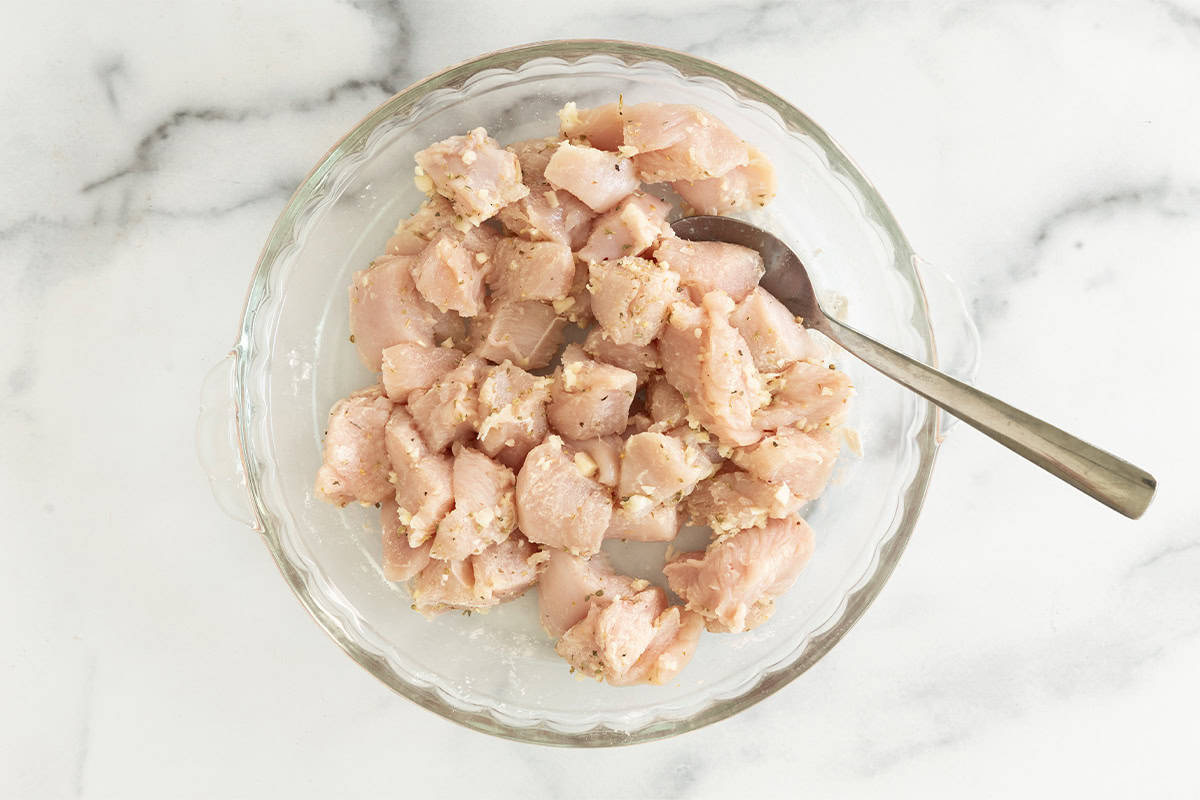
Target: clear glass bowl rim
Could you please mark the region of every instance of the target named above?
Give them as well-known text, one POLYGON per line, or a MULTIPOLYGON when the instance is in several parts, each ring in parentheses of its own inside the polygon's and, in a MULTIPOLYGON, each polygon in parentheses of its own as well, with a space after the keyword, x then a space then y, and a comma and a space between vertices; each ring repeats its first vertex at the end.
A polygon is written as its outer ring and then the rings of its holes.
POLYGON ((435 692, 406 682, 382 659, 345 635, 340 625, 315 602, 302 575, 283 549, 278 531, 262 521, 271 518, 260 491, 261 477, 246 444, 251 438, 249 415, 242 412, 251 406, 248 382, 249 356, 253 353, 255 316, 266 297, 271 268, 293 236, 298 219, 322 187, 325 177, 341 159, 362 149, 377 126, 389 118, 408 113, 417 102, 435 90, 460 86, 472 76, 487 69, 515 69, 536 58, 558 58, 568 62, 596 54, 615 57, 628 65, 649 61, 663 63, 689 76, 714 77, 745 98, 762 103, 778 113, 788 128, 816 140, 828 156, 830 167, 853 185, 868 216, 885 231, 895 248, 894 267, 909 283, 915 299, 912 322, 922 340, 928 361, 936 366, 936 349, 925 290, 911 246, 877 190, 838 145, 805 114, 762 85, 713 62, 656 45, 604 39, 567 39, 531 43, 498 50, 458 63, 404 88, 369 113, 326 153, 293 193, 271 230, 253 271, 233 352, 234 406, 238 449, 257 529, 291 590, 319 625, 354 661, 400 695, 449 720, 475 730, 515 741, 558 746, 601 747, 634 744, 688 732, 727 718, 774 694, 819 661, 853 626, 874 600, 893 572, 913 532, 926 493, 939 442, 939 418, 933 407, 923 403, 924 418, 917 430, 918 465, 900 500, 900 517, 895 523, 895 533, 880 545, 875 570, 847 596, 841 616, 828 629, 813 637, 792 664, 767 674, 739 696, 719 700, 686 719, 660 720, 630 732, 599 728, 581 732, 564 732, 540 725, 521 727, 507 725, 485 712, 471 712, 450 705, 435 692))

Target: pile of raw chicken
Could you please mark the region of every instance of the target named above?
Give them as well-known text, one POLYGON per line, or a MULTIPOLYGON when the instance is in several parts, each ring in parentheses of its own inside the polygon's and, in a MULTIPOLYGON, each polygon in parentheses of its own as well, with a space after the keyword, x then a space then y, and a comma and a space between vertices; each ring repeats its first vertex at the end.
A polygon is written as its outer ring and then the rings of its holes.
POLYGON ((350 292, 351 340, 380 381, 341 400, 331 410, 315 493, 340 507, 352 501, 381 506, 383 570, 389 580, 408 581, 414 609, 430 616, 450 609, 485 610, 538 585, 541 623, 573 670, 618 685, 668 682, 689 662, 702 630, 739 633, 763 623, 812 554, 813 532, 797 512, 824 489, 839 450, 838 431, 853 387, 779 301, 757 285, 764 268, 758 253, 733 244, 681 241, 666 222, 672 204, 641 189, 642 183, 668 185, 696 213, 718 214, 765 205, 774 194, 774 172, 766 159, 710 114, 688 105, 618 103, 591 109, 563 108, 560 136, 501 146, 480 127, 417 152, 416 183, 429 197, 412 217, 401 221, 384 254, 354 276, 350 292), (670 542, 684 523, 711 527, 713 538, 704 552, 668 553, 665 580, 683 605, 672 605, 662 588, 614 572, 600 551, 604 539, 670 542), (587 331, 568 338, 569 324, 587 331))

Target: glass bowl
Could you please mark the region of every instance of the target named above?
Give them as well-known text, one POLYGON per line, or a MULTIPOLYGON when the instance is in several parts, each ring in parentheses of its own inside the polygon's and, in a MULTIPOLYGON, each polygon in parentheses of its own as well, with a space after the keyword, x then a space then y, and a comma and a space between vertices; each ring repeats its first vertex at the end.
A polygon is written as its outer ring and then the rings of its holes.
MULTIPOLYGON (((710 111, 770 157, 779 175, 779 197, 754 219, 792 244, 820 287, 837 290, 848 322, 925 362, 936 362, 929 305, 913 251, 876 191, 825 133, 802 113, 760 85, 710 62, 656 47, 611 41, 558 41, 499 51, 447 69, 402 91, 366 117, 326 155, 293 195, 271 232, 253 275, 235 347, 207 379, 198 434, 199 452, 223 507, 258 530, 293 591, 322 627, 354 660, 399 693, 444 717, 484 732, 530 742, 583 746, 626 744, 672 735, 718 721, 767 697, 817 662, 858 619, 885 583, 913 531, 935 456, 940 422, 932 406, 849 358, 840 360, 859 388, 849 424, 862 435, 863 456, 845 454, 831 487, 805 512, 819 539, 815 557, 766 625, 744 635, 704 635, 691 664, 669 685, 617 688, 572 676, 536 622, 536 591, 483 615, 446 614, 430 621, 411 611, 406 589, 382 578, 377 510, 356 507, 339 510, 315 499, 312 489, 327 412, 336 399, 373 380, 348 342, 346 290, 351 274, 379 254, 398 218, 414 211, 422 197, 412 182, 413 153, 432 142, 480 125, 503 143, 556 131, 556 112, 567 100, 586 106, 616 100, 691 103, 710 111)), ((621 545, 615 560, 636 572, 661 561, 664 545, 621 545)), ((971 328, 950 290, 945 308, 958 333, 971 328)))

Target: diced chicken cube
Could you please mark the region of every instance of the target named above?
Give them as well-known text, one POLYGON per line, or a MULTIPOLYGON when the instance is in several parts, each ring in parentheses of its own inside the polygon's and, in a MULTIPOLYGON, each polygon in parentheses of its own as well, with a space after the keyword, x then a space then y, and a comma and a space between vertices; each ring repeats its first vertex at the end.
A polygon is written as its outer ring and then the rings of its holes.
POLYGON ((553 307, 540 301, 510 301, 497 304, 488 312, 471 320, 469 341, 474 345, 477 354, 496 364, 508 360, 524 369, 537 369, 547 366, 562 343, 565 321, 557 316, 553 307))
POLYGON ((640 180, 651 183, 685 180, 703 180, 724 175, 737 167, 749 164, 749 152, 746 144, 718 119, 693 106, 655 103, 644 103, 624 108, 623 144, 637 151, 634 161, 640 180))
POLYGON ((672 187, 699 215, 724 215, 732 212, 765 206, 775 197, 777 189, 774 169, 764 155, 753 147, 748 147, 749 161, 746 165, 737 167, 718 177, 695 181, 682 180, 672 183, 672 187))
POLYGON ((813 531, 803 519, 795 516, 782 520, 772 520, 764 527, 744 530, 713 542, 704 553, 684 553, 663 567, 671 589, 685 601, 686 608, 703 616, 710 631, 725 632, 741 632, 762 624, 771 615, 775 599, 792 585, 811 557, 814 542, 813 531))
POLYGON ((427 616, 433 616, 451 609, 482 611, 516 598, 536 583, 540 569, 540 563, 535 557, 539 551, 516 531, 505 540, 463 560, 449 561, 432 560, 416 577, 411 586, 414 609, 427 616))
POLYGON ((678 507, 673 503, 647 506, 641 495, 616 504, 609 526, 604 535, 604 539, 615 539, 650 542, 663 542, 675 539, 681 523, 678 507))
POLYGON ((568 298, 562 301, 556 301, 554 305, 556 312, 579 327, 585 327, 593 321, 591 309, 591 295, 588 289, 589 276, 588 265, 577 258, 574 280, 568 298))
POLYGON ((424 201, 415 214, 399 222, 392 237, 388 240, 385 250, 388 254, 405 255, 417 255, 425 248, 438 232, 451 228, 454 214, 450 202, 444 197, 436 194, 424 201))
POLYGON ((418 186, 428 192, 434 190, 451 200, 455 213, 462 218, 455 221, 455 227, 464 231, 494 216, 502 207, 527 195, 530 191, 523 183, 517 156, 503 149, 480 127, 465 135, 453 136, 416 153, 418 186))
POLYGON ((460 365, 433 383, 429 389, 415 391, 409 396, 408 407, 423 439, 434 452, 441 452, 454 442, 467 442, 474 436, 480 422, 477 394, 477 388, 485 373, 487 366, 483 359, 473 354, 465 357, 460 365))
POLYGON ((670 429, 684 423, 688 412, 688 407, 681 393, 670 384, 665 378, 656 375, 649 380, 647 387, 647 410, 655 425, 670 429))
POLYGON ((622 104, 614 103, 592 108, 579 109, 574 102, 568 102, 558 113, 561 134, 574 142, 605 150, 616 151, 623 143, 623 129, 624 121, 622 104))
POLYGON ((660 433, 647 432, 636 434, 626 440, 622 455, 620 480, 618 486, 618 495, 624 503, 635 497, 643 497, 646 508, 665 503, 677 503, 694 489, 697 483, 713 474, 716 469, 699 448, 686 446, 680 439, 660 433))
POLYGON ((678 297, 679 277, 676 273, 651 261, 633 256, 614 261, 592 262, 589 267, 591 302, 592 313, 608 338, 616 344, 647 345, 656 338, 662 328, 670 306, 678 297))
POLYGON ((609 487, 616 487, 619 479, 621 455, 624 443, 620 436, 611 435, 584 439, 564 439, 564 443, 572 453, 572 459, 581 473, 609 487))
POLYGON ((521 172, 522 182, 534 193, 549 186, 544 175, 546 167, 558 146, 563 142, 563 137, 544 137, 515 142, 505 148, 517 157, 521 172))
POLYGON ((586 243, 595 214, 583 202, 564 190, 556 190, 547 185, 545 189, 535 190, 528 196, 501 209, 497 217, 507 230, 513 234, 529 241, 552 241, 567 245, 573 249, 580 248, 586 243))
POLYGON ((349 316, 351 337, 364 364, 373 371, 380 371, 382 349, 405 342, 429 345, 435 344, 435 327, 448 317, 419 294, 413 282, 411 267, 416 257, 404 256, 389 256, 376 260, 370 269, 354 273, 349 292, 349 316))
POLYGON ((621 433, 626 427, 630 408, 637 388, 637 376, 630 371, 588 359, 578 345, 571 345, 564 354, 562 367, 556 371, 547 411, 550 425, 553 430, 572 439, 583 439, 621 433))
POLYGON ((483 312, 485 299, 484 282, 491 266, 490 261, 478 262, 465 247, 448 234, 439 234, 416 259, 413 265, 414 283, 423 297, 443 312, 453 310, 466 317, 471 317, 483 312))
POLYGON ((612 513, 610 490, 591 477, 585 476, 564 448, 560 437, 550 435, 545 442, 530 451, 517 477, 516 500, 519 527, 531 541, 582 555, 589 555, 598 551, 612 513))
POLYGON ((463 357, 462 353, 454 348, 412 343, 402 343, 382 350, 382 383, 389 398, 395 402, 405 402, 413 390, 427 389, 436 381, 459 365, 463 357))
POLYGON ((704 619, 700 615, 671 605, 654 622, 654 635, 648 647, 624 676, 608 676, 607 680, 611 685, 620 686, 644 683, 662 685, 675 678, 692 658, 698 644, 700 634, 704 628, 704 619))
POLYGON ((691 524, 706 525, 719 535, 746 528, 764 526, 769 520, 790 516, 802 508, 807 499, 792 493, 787 484, 769 484, 740 469, 726 469, 712 477, 700 482, 686 499, 684 505, 686 515, 691 524))
POLYGON ((428 541, 415 548, 410 545, 407 536, 408 528, 400 522, 398 514, 399 508, 394 497, 387 497, 381 503, 382 553, 382 569, 386 579, 392 581, 406 581, 422 571, 429 562, 432 542, 428 541))
POLYGON ((482 418, 478 430, 479 446, 483 452, 513 469, 519 469, 529 450, 544 439, 549 430, 546 412, 551 379, 536 377, 514 365, 508 360, 491 369, 479 388, 479 411, 482 418))
POLYGON ((584 351, 594 359, 635 373, 640 385, 646 382, 655 371, 662 367, 657 346, 653 341, 646 345, 624 344, 617 344, 606 337, 600 329, 593 328, 588 334, 582 346, 584 351))
POLYGON ((785 485, 794 496, 811 500, 821 494, 829 480, 840 448, 840 443, 835 433, 827 429, 820 429, 812 433, 804 433, 793 428, 785 428, 765 436, 761 441, 748 447, 734 449, 730 460, 755 477, 768 483, 785 485))
POLYGON ((582 674, 601 680, 610 677, 622 678, 649 646, 654 637, 654 621, 667 607, 665 593, 659 587, 652 587, 631 596, 608 599, 603 597, 593 599, 587 616, 563 634, 556 645, 556 651, 582 674))
POLYGON ((762 372, 779 372, 789 364, 818 355, 816 349, 812 344, 808 333, 783 304, 762 287, 756 287, 738 305, 730 318, 731 323, 737 328, 748 345, 756 367, 762 372))
POLYGON ((666 201, 642 192, 636 192, 620 202, 617 207, 596 218, 593 223, 585 246, 578 251, 578 256, 586 262, 612 260, 627 256, 641 255, 661 238, 674 235, 665 221, 671 207, 666 201))
POLYGON ((761 438, 761 432, 752 425, 753 414, 770 399, 762 378, 754 366, 747 344, 729 322, 729 314, 735 306, 728 296, 719 291, 706 295, 700 308, 684 301, 674 304, 659 343, 665 377, 683 396, 693 417, 709 431, 730 445, 749 445, 761 438))
POLYGON ((545 170, 545 178, 554 188, 568 191, 597 213, 602 213, 616 206, 619 201, 637 189, 639 182, 630 159, 607 151, 564 143, 558 147, 550 159, 545 170))
POLYGON ((841 424, 847 413, 849 400, 855 393, 849 377, 845 372, 818 364, 802 361, 791 365, 769 383, 772 395, 770 403, 754 414, 754 426, 761 430, 774 430, 794 426, 810 431, 820 428, 832 428, 841 424))
POLYGON ((547 562, 538 585, 540 618, 542 626, 551 638, 557 639, 586 616, 593 597, 617 597, 633 594, 633 579, 613 572, 605 554, 601 553, 586 559, 555 549, 549 549, 547 562))
POLYGON ((691 241, 675 238, 663 238, 652 255, 657 263, 679 274, 680 284, 688 289, 693 301, 699 303, 708 292, 719 290, 730 296, 736 302, 740 302, 756 287, 764 272, 762 256, 755 250, 730 243, 691 241))
POLYGON ((355 392, 335 403, 329 414, 325 435, 323 463, 318 472, 315 487, 316 496, 341 508, 354 499, 367 505, 379 502, 392 492, 388 477, 389 468, 384 436, 384 429, 393 405, 377 384, 355 392))
POLYGON ((418 430, 410 413, 402 406, 396 406, 392 411, 385 428, 386 451, 391 467, 389 478, 394 488, 394 499, 398 506, 397 517, 406 530, 410 547, 416 548, 431 539, 444 516, 450 511, 453 502, 451 461, 449 457, 435 452, 428 447, 418 430))
POLYGON ((431 553, 432 558, 444 560, 461 560, 507 538, 515 528, 514 475, 508 467, 494 462, 484 454, 468 447, 455 445, 452 472, 453 508, 442 520, 438 526, 431 553))
POLYGON ((572 252, 566 244, 551 241, 531 242, 513 238, 504 238, 496 248, 493 267, 487 281, 495 299, 501 301, 543 300, 552 301, 566 297, 572 285, 576 267, 572 252))

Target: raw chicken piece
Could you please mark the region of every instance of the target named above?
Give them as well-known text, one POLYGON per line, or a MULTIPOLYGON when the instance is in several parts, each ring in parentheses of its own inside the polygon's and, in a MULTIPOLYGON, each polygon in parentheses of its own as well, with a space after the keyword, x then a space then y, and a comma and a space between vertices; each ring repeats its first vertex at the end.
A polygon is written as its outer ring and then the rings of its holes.
POLYGON ((411 587, 414 609, 430 617, 451 609, 474 611, 484 611, 500 603, 515 599, 536 583, 540 567, 536 549, 518 531, 502 542, 491 546, 482 552, 460 561, 445 561, 433 560, 416 577, 411 587))
POLYGON ((752 425, 752 414, 767 402, 769 396, 742 337, 729 323, 728 316, 734 307, 732 300, 721 291, 707 294, 700 309, 686 302, 675 303, 660 340, 660 350, 666 379, 683 395, 692 416, 709 431, 729 445, 749 445, 761 438, 761 432, 752 425))
POLYGON ((625 429, 622 433, 623 438, 627 438, 638 433, 646 432, 653 426, 653 422, 650 417, 646 414, 639 412, 629 416, 628 423, 625 429))
POLYGON ((609 487, 616 487, 619 479, 621 454, 624 443, 620 436, 610 435, 579 440, 564 438, 564 443, 572 452, 575 465, 585 477, 590 477, 609 487))
POLYGON ((822 429, 810 434, 801 432, 793 428, 783 428, 776 433, 765 435, 761 441, 749 447, 735 448, 731 456, 733 462, 761 481, 786 486, 792 494, 806 500, 814 498, 821 494, 829 480, 841 444, 833 431, 822 429))
POLYGON ((325 435, 323 464, 318 470, 315 488, 316 496, 341 508, 353 499, 365 504, 377 503, 392 492, 388 479, 389 466, 384 439, 384 428, 392 409, 392 403, 383 393, 381 387, 375 385, 357 391, 335 403, 329 414, 325 435))
POLYGON ((587 615, 591 599, 598 596, 611 598, 633 594, 634 579, 617 574, 612 569, 605 554, 601 553, 586 559, 553 548, 546 551, 549 556, 538 586, 541 625, 551 638, 557 639, 587 615))
POLYGON ((588 326, 593 320, 591 309, 591 296, 588 286, 589 277, 588 270, 588 265, 577 258, 574 280, 568 298, 554 303, 556 312, 581 328, 588 326))
POLYGON ((586 245, 578 251, 578 256, 586 262, 612 260, 625 256, 641 255, 661 237, 675 235, 666 223, 666 218, 671 209, 670 204, 656 197, 639 191, 623 199, 617 207, 596 218, 592 225, 586 245))
POLYGON ((547 366, 562 342, 565 321, 556 315, 554 308, 540 301, 511 301, 496 304, 489 312, 472 319, 469 340, 474 346, 477 354, 496 364, 508 360, 524 369, 537 369, 547 366))
POLYGON ((397 516, 401 524, 406 528, 409 545, 415 548, 431 539, 443 517, 450 511, 453 502, 451 461, 449 457, 432 451, 422 438, 409 412, 402 406, 395 406, 385 428, 387 456, 391 465, 390 480, 394 487, 394 499, 398 506, 397 516))
POLYGON ((748 146, 719 120, 694 106, 653 103, 643 103, 624 109, 625 124, 623 131, 624 146, 637 149, 634 161, 640 179, 648 183, 707 179, 723 175, 735 168, 749 163, 748 146))
POLYGON ((844 420, 850 398, 854 392, 849 376, 838 370, 818 364, 802 361, 791 365, 769 383, 772 394, 771 402, 754 414, 754 426, 761 430, 772 430, 793 426, 809 431, 837 426, 844 420))
POLYGON ((556 371, 547 412, 550 425, 555 431, 570 438, 582 439, 620 433, 626 428, 630 406, 636 393, 637 383, 636 375, 630 371, 588 359, 578 345, 570 345, 563 356, 563 366, 556 371))
POLYGON ((672 605, 656 619, 654 625, 654 636, 646 650, 623 677, 608 676, 610 685, 620 686, 644 683, 662 685, 675 678, 691 659, 697 647, 700 635, 704 627, 704 619, 700 615, 672 605))
POLYGON ((385 578, 391 581, 404 581, 413 577, 426 567, 430 559, 429 553, 432 542, 428 540, 422 545, 415 548, 409 545, 407 534, 407 527, 400 522, 398 515, 399 508, 394 497, 387 497, 381 503, 382 553, 382 568, 385 578))
POLYGON ((816 348, 812 346, 809 334, 783 304, 762 287, 757 287, 740 302, 730 318, 731 323, 737 328, 749 346, 756 367, 762 372, 779 372, 789 364, 817 355, 816 348))
POLYGON ((642 497, 643 510, 664 503, 674 504, 692 492, 698 482, 712 475, 717 470, 698 447, 689 447, 680 439, 660 433, 646 432, 637 434, 626 440, 622 455, 618 496, 625 504, 632 504, 633 498, 642 497))
POLYGON ((382 350, 393 345, 406 342, 429 345, 435 344, 435 327, 447 317, 420 295, 413 282, 411 266, 416 257, 404 256, 389 256, 377 259, 369 269, 355 273, 349 291, 351 341, 355 343, 363 363, 372 371, 380 371, 382 350))
POLYGON ((483 311, 485 298, 484 281, 491 269, 491 260, 484 254, 474 254, 451 234, 440 233, 416 258, 412 268, 415 285, 423 297, 443 312, 453 310, 466 317, 475 316, 483 311))
POLYGON ((510 145, 508 149, 517 155, 521 166, 523 180, 531 194, 504 207, 498 214, 499 221, 513 234, 532 241, 544 240, 562 243, 576 250, 586 242, 595 213, 581 201, 565 190, 557 190, 546 181, 544 174, 546 165, 562 140, 554 138, 528 140, 510 145))
POLYGON ((392 237, 387 242, 385 250, 388 254, 417 255, 423 250, 438 232, 450 227, 454 216, 450 202, 441 195, 435 195, 425 200, 414 215, 399 222, 392 237))
POLYGON ((616 151, 623 143, 623 104, 614 103, 592 108, 579 109, 574 102, 568 102, 558 113, 561 134, 576 143, 584 144, 598 149, 616 151))
POLYGON ((545 178, 545 169, 558 146, 564 141, 562 137, 545 137, 519 141, 507 146, 506 149, 517 157, 520 166, 523 183, 534 193, 539 189, 548 188, 548 183, 545 178))
POLYGON ((594 479, 581 473, 571 456, 564 451, 561 438, 552 435, 543 443, 530 451, 517 477, 516 486, 516 501, 519 527, 531 541, 583 555, 595 553, 599 548, 612 513, 610 490, 594 479))
POLYGON ((527 195, 530 191, 523 183, 517 156, 499 147, 498 143, 487 135, 483 128, 476 128, 465 135, 450 137, 417 153, 417 186, 428 193, 434 190, 451 200, 458 219, 454 220, 454 226, 463 232, 494 216, 500 208, 527 195))
POLYGON ((672 183, 672 188, 694 209, 695 213, 705 215, 724 215, 734 211, 764 207, 775 197, 777 189, 775 174, 771 164, 760 151, 748 146, 749 164, 737 167, 718 177, 695 181, 682 180, 672 183))
POLYGON ((699 483, 685 501, 685 511, 690 524, 706 525, 719 535, 742 529, 763 526, 771 519, 783 518, 795 513, 804 505, 807 499, 793 494, 786 484, 773 485, 760 480, 746 472, 736 469, 725 469, 714 476, 699 483))
POLYGON ((586 616, 564 633, 554 648, 574 669, 598 680, 624 677, 649 646, 655 635, 654 621, 667 607, 665 593, 659 587, 652 587, 631 596, 611 598, 593 598, 586 616))
POLYGON ((395 402, 404 402, 413 390, 426 389, 461 362, 463 354, 454 348, 412 343, 400 343, 382 351, 382 383, 389 398, 395 402))
POLYGON ((568 191, 597 213, 602 213, 616 206, 618 202, 638 188, 638 179, 634 172, 633 165, 629 159, 607 151, 564 143, 557 148, 546 166, 545 177, 552 187, 568 191))
POLYGON ((483 452, 513 469, 519 469, 530 449, 544 439, 548 431, 546 408, 552 379, 536 377, 507 361, 491 369, 479 388, 479 412, 482 418, 478 430, 479 446, 483 452))
POLYGON ((496 248, 493 268, 488 278, 488 284, 496 301, 544 300, 549 301, 564 298, 569 292, 574 279, 575 263, 571 250, 566 244, 555 242, 530 242, 513 238, 504 238, 496 248))
POLYGON ((608 338, 616 344, 648 345, 659 334, 671 303, 676 300, 679 283, 678 274, 654 262, 631 255, 615 261, 592 262, 589 267, 591 302, 592 313, 608 338))
POLYGON ((688 289, 693 301, 699 303, 708 292, 719 290, 730 296, 736 303, 742 301, 757 285, 764 272, 762 256, 755 250, 730 243, 689 241, 676 238, 664 238, 655 250, 653 256, 658 263, 680 275, 680 284, 688 289))
POLYGON ((408 407, 423 439, 434 452, 441 452, 453 442, 470 441, 478 427, 480 419, 477 397, 477 388, 487 368, 486 362, 477 355, 472 354, 465 357, 460 365, 433 383, 429 389, 413 391, 408 398, 408 407))
POLYGON ((684 600, 688 609, 702 615, 710 632, 742 632, 765 622, 773 610, 774 599, 790 587, 811 557, 814 541, 812 530, 803 519, 794 516, 784 520, 771 520, 762 528, 747 529, 712 542, 704 553, 684 553, 663 567, 671 589, 684 600))
POLYGON ((661 376, 656 375, 649 380, 647 388, 647 409, 655 425, 670 429, 684 423, 689 409, 681 393, 661 376))
POLYGON ((653 542, 670 541, 676 537, 680 526, 678 507, 672 503, 646 507, 639 494, 635 503, 632 499, 616 505, 608 528, 604 535, 604 539, 616 539, 653 542))
POLYGON ((433 558, 450 561, 463 559, 507 538, 515 527, 514 487, 516 478, 508 467, 494 462, 484 454, 462 445, 455 445, 452 478, 454 508, 440 521, 430 554, 433 558))
POLYGON ((684 446, 688 453, 688 457, 698 463, 701 457, 707 459, 711 468, 709 474, 715 473, 725 461, 725 457, 722 453, 722 448, 707 431, 699 427, 692 427, 686 424, 669 427, 656 423, 653 427, 656 432, 664 430, 669 435, 679 440, 684 446))
POLYGON ((617 344, 606 338, 601 330, 593 328, 588 334, 582 346, 584 351, 596 360, 633 372, 637 375, 639 385, 645 383, 655 371, 662 367, 657 346, 652 342, 645 345, 617 344))

